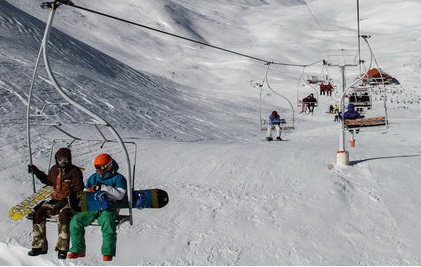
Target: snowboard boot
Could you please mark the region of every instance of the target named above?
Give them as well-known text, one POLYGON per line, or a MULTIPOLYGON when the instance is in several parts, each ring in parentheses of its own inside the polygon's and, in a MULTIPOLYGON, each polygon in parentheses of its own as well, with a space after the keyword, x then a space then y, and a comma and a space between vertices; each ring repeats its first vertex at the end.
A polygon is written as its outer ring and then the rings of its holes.
POLYGON ((113 256, 104 255, 103 257, 103 261, 112 261, 113 257, 113 256))
POLYGON ((84 253, 70 252, 67 256, 68 259, 73 259, 85 257, 85 254, 84 253))
POLYGON ((269 141, 273 141, 273 138, 271 137, 266 137, 266 140, 269 141))
POLYGON ((42 250, 42 248, 32 248, 32 250, 28 252, 28 255, 31 256, 36 256, 44 254, 47 254, 47 250, 42 250))
POLYGON ((58 259, 66 259, 67 257, 67 251, 61 250, 59 250, 58 253, 58 259))
POLYGON ((277 142, 278 141, 282 141, 281 137, 276 137, 277 142))

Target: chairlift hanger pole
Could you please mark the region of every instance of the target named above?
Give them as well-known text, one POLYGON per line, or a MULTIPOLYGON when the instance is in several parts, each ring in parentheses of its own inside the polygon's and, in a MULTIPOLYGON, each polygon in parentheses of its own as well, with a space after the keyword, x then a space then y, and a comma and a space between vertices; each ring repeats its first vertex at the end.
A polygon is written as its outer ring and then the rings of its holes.
MULTIPOLYGON (((36 66, 35 66, 31 80, 31 83, 28 95, 27 110, 26 118, 27 130, 27 141, 29 156, 29 164, 33 166, 32 153, 31 139, 30 130, 30 114, 33 90, 35 78, 38 70, 39 63, 42 53, 42 44, 36 60, 36 66)), ((35 177, 34 173, 31 173, 33 188, 33 193, 37 192, 36 191, 35 181, 35 177)))
POLYGON ((357 37, 358 43, 358 57, 359 73, 361 73, 361 52, 360 35, 360 22, 359 5, 359 0, 357 0, 357 33, 358 39, 357 37))
MULTIPOLYGON (((132 177, 130 161, 127 149, 122 139, 115 129, 107 122, 105 120, 89 110, 73 100, 64 92, 56 80, 49 63, 48 52, 48 41, 56 9, 64 2, 60 1, 56 1, 54 2, 46 2, 42 4, 42 8, 50 8, 51 10, 46 26, 45 32, 39 52, 30 88, 27 115, 27 129, 30 157, 30 162, 32 165, 32 154, 30 142, 30 126, 29 122, 30 112, 30 106, 35 78, 41 56, 42 54, 47 73, 54 87, 61 96, 73 106, 89 116, 94 120, 95 124, 105 126, 117 140, 123 151, 126 159, 128 184, 129 184, 129 190, 127 190, 130 213, 131 213, 132 203, 132 177)), ((35 181, 33 177, 34 191, 35 189, 35 181)), ((132 218, 130 218, 130 224, 132 224, 132 218)))
MULTIPOLYGON (((365 35, 361 36, 367 45, 370 51, 372 61, 373 59, 377 67, 378 68, 384 90, 385 82, 385 78, 384 78, 381 70, 375 57, 371 47, 368 41, 366 40, 371 37, 369 36, 365 35)), ((385 113, 385 119, 386 127, 388 127, 388 122, 387 109, 387 104, 386 106, 387 99, 386 92, 387 91, 383 90, 383 105, 385 113)))
POLYGON ((268 88, 275 94, 281 97, 286 100, 289 104, 291 108, 292 114, 292 124, 293 130, 295 127, 295 119, 294 108, 292 104, 289 100, 289 99, 273 90, 270 85, 268 79, 268 74, 269 68, 271 64, 272 63, 266 63, 268 66, 265 74, 265 78, 268 88))
POLYGON ((296 97, 298 106, 302 106, 303 105, 302 100, 302 94, 300 97, 299 93, 301 84, 301 79, 303 82, 303 86, 307 85, 309 87, 313 90, 314 90, 314 95, 316 96, 316 100, 318 104, 319 102, 319 94, 317 88, 316 88, 312 85, 309 83, 305 81, 304 75, 305 69, 307 67, 303 67, 303 69, 297 83, 296 97))

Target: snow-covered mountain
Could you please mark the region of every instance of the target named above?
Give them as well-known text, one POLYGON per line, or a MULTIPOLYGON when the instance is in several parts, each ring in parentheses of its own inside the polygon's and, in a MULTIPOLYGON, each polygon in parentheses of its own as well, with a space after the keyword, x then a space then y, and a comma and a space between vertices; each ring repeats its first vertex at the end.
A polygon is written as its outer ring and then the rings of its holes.
MULTIPOLYGON (((337 102, 337 93, 333 97, 319 96, 319 106, 313 116, 300 114, 296 101, 312 90, 302 82, 310 76, 329 75, 338 87, 341 81, 338 67, 324 68, 320 62, 339 50, 357 51, 356 3, 349 1, 339 4, 334 0, 290 1, 101 1, 73 1, 77 5, 263 60, 298 65, 317 63, 307 68, 272 64, 268 72, 268 81, 276 93, 263 86, 261 109, 258 84, 263 82, 267 68, 264 62, 158 33, 68 6, 58 7, 50 42, 50 60, 57 79, 70 96, 111 123, 124 138, 137 143, 136 188, 161 187, 170 193, 170 204, 162 210, 134 210, 134 225, 124 224, 119 227, 117 255, 112 265, 420 265, 419 187, 421 148, 420 82, 421 78, 420 25, 418 20, 421 4, 417 1, 373 1, 360 3, 360 24, 362 34, 371 35, 370 42, 379 65, 383 70, 397 77, 402 85, 390 87, 388 98, 389 129, 362 130, 356 137, 356 148, 349 148, 350 166, 335 165, 341 127, 326 112, 329 105, 337 102), (285 142, 268 143, 263 141, 266 133, 259 130, 260 111, 265 118, 274 105, 285 118, 293 118, 289 103, 275 93, 280 94, 294 104, 295 131, 282 133, 285 142)), ((88 252, 85 259, 60 261, 52 248, 46 256, 27 257, 31 244, 31 220, 11 221, 6 215, 11 207, 32 192, 32 180, 25 170, 29 160, 26 132, 26 106, 30 82, 49 10, 40 9, 41 1, 12 0, 0 2, 0 52, 1 152, 3 187, 1 197, 0 264, 8 265, 103 265, 100 254, 101 234, 97 227, 87 227, 88 252)), ((51 139, 63 136, 49 127, 33 127, 33 163, 47 171, 51 139)), ((63 101, 51 85, 42 63, 34 88, 33 110, 40 110, 43 103, 63 101)), ((85 178, 93 171, 92 158, 101 151, 122 156, 109 148, 74 146, 75 163, 86 168, 85 178)), ((80 111, 65 107, 59 120, 80 135, 94 135, 75 123, 87 119, 80 111)), ((383 114, 381 96, 373 96, 374 104, 367 116, 383 114)), ((56 224, 48 224, 48 235, 51 248, 56 240, 56 224)), ((358 67, 346 68, 347 85, 358 75, 358 67)), ((362 58, 368 60, 368 48, 362 43, 362 58)))

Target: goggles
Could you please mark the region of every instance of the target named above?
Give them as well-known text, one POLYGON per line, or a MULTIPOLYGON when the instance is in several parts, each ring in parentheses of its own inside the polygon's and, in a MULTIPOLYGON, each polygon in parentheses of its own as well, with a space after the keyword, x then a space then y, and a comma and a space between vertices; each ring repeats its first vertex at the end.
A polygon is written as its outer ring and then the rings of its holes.
POLYGON ((112 166, 112 162, 111 160, 108 164, 100 165, 94 164, 96 165, 94 165, 96 169, 100 171, 108 169, 112 166))
POLYGON ((66 157, 58 157, 57 160, 59 163, 69 163, 69 159, 66 157))

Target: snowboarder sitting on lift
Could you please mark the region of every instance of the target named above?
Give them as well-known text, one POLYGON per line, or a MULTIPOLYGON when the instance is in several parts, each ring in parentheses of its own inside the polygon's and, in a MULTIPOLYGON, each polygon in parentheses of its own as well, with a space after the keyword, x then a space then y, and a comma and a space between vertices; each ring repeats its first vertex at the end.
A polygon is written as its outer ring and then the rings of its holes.
POLYGON ((271 141, 273 140, 272 135, 272 129, 275 128, 276 130, 276 140, 280 141, 281 140, 281 131, 280 126, 281 120, 279 114, 278 115, 277 111, 273 111, 269 117, 268 135, 266 138, 266 140, 271 141))
POLYGON ((58 259, 66 259, 67 253, 69 249, 69 223, 74 212, 70 207, 68 197, 71 202, 77 201, 77 193, 83 189, 83 175, 79 167, 72 165, 70 148, 60 148, 55 155, 56 164, 49 170, 48 175, 39 169, 34 165, 28 165, 28 172, 33 174, 44 184, 53 186, 54 190, 52 194, 52 199, 45 202, 35 209, 33 217, 33 233, 32 250, 28 252, 28 256, 37 256, 41 254, 46 254, 48 250, 48 244, 46 230, 46 218, 50 215, 54 215, 59 214, 58 229, 58 240, 55 248, 58 253, 58 259))
MULTIPOLYGON (((72 219, 70 223, 71 242, 72 246, 67 258, 72 259, 85 257, 86 247, 84 235, 86 226, 89 226, 96 218, 101 229, 103 240, 101 250, 103 257, 103 261, 111 261, 116 252, 116 243, 117 239, 116 226, 116 220, 118 216, 118 211, 114 209, 108 209, 106 210, 100 210, 77 212, 72 219)), ((111 156, 107 154, 99 154, 94 160, 94 164, 96 172, 89 177, 85 186, 85 191, 104 191, 111 201, 121 200, 126 196, 127 186, 127 182, 124 176, 117 172, 119 167, 117 163, 113 160, 111 156)))
POLYGON ((348 104, 347 110, 348 111, 344 112, 343 117, 344 120, 349 119, 353 119, 364 118, 364 116, 358 113, 359 112, 355 110, 354 104, 350 103, 351 104, 348 104))

